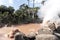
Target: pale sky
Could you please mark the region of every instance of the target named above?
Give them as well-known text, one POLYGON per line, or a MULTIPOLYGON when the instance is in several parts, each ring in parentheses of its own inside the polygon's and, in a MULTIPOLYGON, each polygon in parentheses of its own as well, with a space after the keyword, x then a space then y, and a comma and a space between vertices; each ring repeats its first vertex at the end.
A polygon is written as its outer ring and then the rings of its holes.
MULTIPOLYGON (((25 4, 23 3, 28 4, 28 1, 26 0, 0 0, 0 5, 11 6, 12 6, 16 9, 18 9, 20 5, 25 4)), ((40 6, 40 1, 42 0, 35 0, 35 6, 39 6, 38 7, 40 6)), ((31 8, 33 4, 33 0, 30 0, 30 6, 31 8)))

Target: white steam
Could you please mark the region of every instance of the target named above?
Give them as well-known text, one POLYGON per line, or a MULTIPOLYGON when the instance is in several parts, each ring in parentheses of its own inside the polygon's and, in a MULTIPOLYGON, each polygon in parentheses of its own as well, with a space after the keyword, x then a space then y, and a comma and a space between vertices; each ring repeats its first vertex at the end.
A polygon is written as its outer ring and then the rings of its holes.
POLYGON ((44 23, 49 20, 53 19, 54 20, 59 19, 58 13, 59 15, 60 12, 60 0, 48 0, 44 3, 43 7, 42 5, 38 13, 40 18, 41 16, 43 19, 43 23, 44 23))

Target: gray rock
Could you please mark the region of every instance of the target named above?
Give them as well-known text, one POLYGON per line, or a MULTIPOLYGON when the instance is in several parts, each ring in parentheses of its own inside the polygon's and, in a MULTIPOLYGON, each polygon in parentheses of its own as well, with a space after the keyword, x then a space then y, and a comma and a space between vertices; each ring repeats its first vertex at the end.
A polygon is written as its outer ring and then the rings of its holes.
POLYGON ((60 33, 60 26, 58 26, 55 31, 55 32, 60 33))
POLYGON ((37 34, 34 32, 32 32, 28 34, 27 37, 31 38, 36 36, 37 34))
POLYGON ((53 31, 57 28, 56 27, 55 23, 48 23, 48 27, 53 31))
POLYGON ((48 28, 43 28, 38 30, 38 34, 53 34, 53 31, 48 28))
POLYGON ((45 34, 39 34, 41 35, 37 35, 35 40, 59 40, 55 35, 45 34))
POLYGON ((21 35, 16 35, 15 38, 15 40, 24 40, 23 36, 21 35))
POLYGON ((54 35, 60 39, 60 33, 58 33, 54 32, 54 35))
POLYGON ((15 40, 25 40, 24 37, 25 35, 23 33, 17 32, 14 36, 15 40))
POLYGON ((14 37, 15 39, 16 40, 29 40, 29 39, 25 34, 21 32, 17 32, 14 37))
POLYGON ((54 30, 56 30, 56 28, 55 23, 52 23, 50 22, 46 25, 42 26, 42 28, 38 30, 38 34, 53 34, 54 30))
POLYGON ((35 40, 35 38, 37 34, 34 32, 32 32, 28 34, 27 37, 29 40, 35 40))

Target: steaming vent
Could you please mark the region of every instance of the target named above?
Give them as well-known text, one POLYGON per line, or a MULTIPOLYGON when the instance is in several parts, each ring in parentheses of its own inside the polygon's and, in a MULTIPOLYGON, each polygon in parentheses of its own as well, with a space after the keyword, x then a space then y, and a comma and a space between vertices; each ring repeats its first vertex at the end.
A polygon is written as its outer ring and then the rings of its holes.
MULTIPOLYGON (((41 2, 41 6, 39 11, 38 12, 39 19, 40 18, 44 19, 43 20, 43 24, 46 24, 50 21, 55 23, 56 25, 58 20, 60 23, 59 19, 60 21, 60 0, 42 0, 41 2)), ((60 24, 59 22, 58 24, 60 24)))

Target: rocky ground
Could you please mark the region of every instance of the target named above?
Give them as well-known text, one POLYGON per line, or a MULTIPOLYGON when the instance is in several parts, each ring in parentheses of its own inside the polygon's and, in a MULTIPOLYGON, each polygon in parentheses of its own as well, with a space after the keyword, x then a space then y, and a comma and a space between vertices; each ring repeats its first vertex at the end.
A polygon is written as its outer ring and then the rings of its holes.
POLYGON ((26 24, 22 25, 18 25, 10 27, 6 27, 0 28, 0 40, 15 40, 10 38, 9 39, 8 35, 12 30, 17 28, 18 29, 22 32, 27 35, 28 34, 32 31, 35 32, 37 32, 38 29, 40 29, 40 24, 26 24))
POLYGON ((57 27, 57 29, 55 23, 48 23, 47 25, 35 24, 28 24, 18 25, 14 25, 13 27, 13 25, 10 27, 6 27, 6 26, 2 28, 0 28, 0 40, 60 40, 60 26, 57 27))

